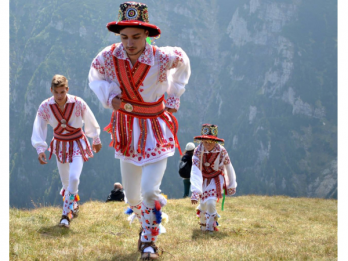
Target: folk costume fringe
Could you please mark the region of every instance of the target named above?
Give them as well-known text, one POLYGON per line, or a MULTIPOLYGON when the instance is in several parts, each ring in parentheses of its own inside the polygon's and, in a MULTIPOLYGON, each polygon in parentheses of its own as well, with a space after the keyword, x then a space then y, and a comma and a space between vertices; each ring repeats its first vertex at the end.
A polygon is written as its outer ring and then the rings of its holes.
POLYGON ((63 113, 56 104, 50 104, 50 106, 54 116, 57 120, 58 124, 54 130, 54 136, 50 144, 50 154, 49 159, 51 159, 53 151, 56 153, 58 161, 62 163, 72 162, 73 154, 74 141, 76 142, 84 161, 88 161, 87 154, 89 157, 93 157, 93 154, 89 145, 86 137, 81 128, 75 128, 68 124, 73 110, 76 103, 68 103, 65 108, 63 113), (62 148, 62 159, 60 160, 58 156, 60 145, 62 148), (80 140, 84 140, 86 146, 86 150, 84 150, 80 140), (69 145, 68 155, 67 152, 67 145, 69 145), (62 132, 67 131, 67 134, 62 132))
MULTIPOLYGON (((113 56, 113 61, 115 66, 115 70, 123 95, 121 101, 121 107, 117 112, 113 111, 110 123, 103 129, 111 134, 112 139, 110 146, 114 147, 116 151, 119 151, 126 156, 130 156, 130 148, 132 141, 133 123, 135 118, 139 120, 140 131, 138 144, 134 144, 134 149, 144 157, 145 155, 147 132, 148 125, 146 120, 150 119, 152 129, 156 140, 157 146, 164 147, 169 147, 170 143, 165 139, 158 118, 162 119, 166 124, 173 135, 175 141, 175 145, 179 150, 181 156, 182 154, 181 149, 179 145, 177 137, 178 123, 175 117, 170 113, 165 110, 164 99, 164 94, 158 101, 150 103, 144 101, 138 90, 145 78, 151 66, 141 63, 137 61, 131 70, 128 60, 119 59, 113 56)), ((115 50, 116 45, 114 44, 111 49, 111 53, 115 50)), ((153 53, 155 54, 157 48, 153 47, 153 53)))

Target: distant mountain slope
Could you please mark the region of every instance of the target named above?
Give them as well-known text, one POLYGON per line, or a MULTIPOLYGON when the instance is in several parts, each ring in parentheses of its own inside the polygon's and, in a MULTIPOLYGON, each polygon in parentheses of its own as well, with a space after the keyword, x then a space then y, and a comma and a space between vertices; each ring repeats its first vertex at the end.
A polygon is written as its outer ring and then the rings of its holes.
MULTIPOLYGON (((258 194, 337 198, 337 2, 293 0, 207 1, 164 1, 148 1, 150 21, 160 27, 163 33, 155 43, 159 46, 181 46, 191 59, 192 76, 182 97, 180 111, 176 114, 180 126, 179 140, 182 147, 200 132, 201 124, 207 122, 219 125, 219 137, 225 138, 225 146, 229 153, 237 175, 239 195, 258 194)), ((108 124, 111 112, 104 109, 89 88, 87 76, 91 61, 102 48, 120 40, 116 36, 108 32, 105 25, 116 18, 120 1, 105 1, 101 4, 94 1, 37 1, 11 0, 10 6, 10 205, 18 207, 32 207, 31 200, 52 204, 60 204, 59 192, 61 185, 54 158, 46 166, 40 166, 30 140, 34 118, 40 102, 51 95, 49 89, 51 77, 57 73, 68 76, 71 93, 82 97, 90 106, 102 127, 108 124)), ((103 200, 112 188, 113 183, 120 180, 119 161, 114 159, 113 150, 108 147, 110 137, 104 131, 101 135, 104 149, 85 165, 81 176, 80 191, 82 200, 96 199, 103 200)), ((170 197, 181 197, 183 193, 183 184, 177 172, 178 154, 170 158, 161 188, 170 197)), ((48 142, 53 135, 49 131, 48 142)))

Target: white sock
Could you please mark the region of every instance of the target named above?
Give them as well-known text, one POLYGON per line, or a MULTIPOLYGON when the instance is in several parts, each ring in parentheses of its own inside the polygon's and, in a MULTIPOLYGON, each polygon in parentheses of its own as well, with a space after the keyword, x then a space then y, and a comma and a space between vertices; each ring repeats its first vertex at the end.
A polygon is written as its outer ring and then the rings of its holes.
POLYGON ((145 252, 155 253, 153 248, 152 247, 148 247, 144 249, 144 253, 145 252))

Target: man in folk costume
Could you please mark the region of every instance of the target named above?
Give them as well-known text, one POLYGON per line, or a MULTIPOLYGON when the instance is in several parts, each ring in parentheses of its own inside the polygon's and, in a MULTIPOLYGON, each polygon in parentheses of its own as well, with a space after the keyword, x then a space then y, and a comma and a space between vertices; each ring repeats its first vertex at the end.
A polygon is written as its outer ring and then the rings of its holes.
POLYGON ((34 122, 31 140, 32 144, 37 151, 40 164, 47 164, 45 152, 47 148, 50 152, 49 160, 53 154, 55 154, 58 168, 63 187, 61 193, 64 199, 62 217, 59 225, 65 227, 69 227, 71 218, 77 215, 78 207, 77 201, 79 201, 78 191, 78 187, 84 162, 89 160, 93 155, 87 136, 93 139, 92 150, 97 153, 102 147, 99 136, 100 132, 100 128, 92 112, 84 100, 78 97, 69 94, 68 80, 63 75, 55 75, 52 80, 51 89, 53 96, 43 101, 40 105, 34 122), (48 148, 46 141, 48 124, 53 127, 53 138, 48 148), (83 122, 85 132, 82 130, 83 122))
POLYGON ((193 162, 191 172, 191 190, 192 194, 191 199, 192 204, 197 204, 200 199, 200 204, 198 208, 198 212, 200 219, 200 226, 203 231, 217 231, 217 223, 218 215, 216 209, 216 203, 217 199, 222 198, 223 190, 224 188, 227 195, 235 195, 237 185, 235 172, 227 152, 223 145, 224 140, 217 137, 218 131, 218 126, 210 124, 203 124, 202 127, 201 135, 194 137, 194 142, 200 142, 194 151, 192 160, 193 162))
POLYGON ((115 148, 115 157, 120 159, 122 181, 127 201, 142 225, 142 230, 140 234, 139 249, 142 253, 142 258, 154 259, 158 257, 157 248, 154 243, 157 237, 160 218, 160 208, 166 204, 166 199, 160 195, 160 186, 166 167, 168 157, 173 155, 178 144, 177 137, 178 124, 172 113, 179 109, 180 97, 184 92, 191 73, 189 59, 184 51, 178 47, 160 47, 152 46, 146 42, 147 37, 158 37, 162 31, 156 26, 149 23, 148 10, 145 4, 134 2, 127 2, 120 5, 118 21, 107 23, 108 30, 120 35, 121 43, 117 43, 107 47, 98 54, 92 62, 89 74, 90 87, 95 93, 105 108, 113 109, 111 121, 106 130, 111 133, 112 141, 110 145, 115 148), (167 100, 163 97, 167 92, 167 100))

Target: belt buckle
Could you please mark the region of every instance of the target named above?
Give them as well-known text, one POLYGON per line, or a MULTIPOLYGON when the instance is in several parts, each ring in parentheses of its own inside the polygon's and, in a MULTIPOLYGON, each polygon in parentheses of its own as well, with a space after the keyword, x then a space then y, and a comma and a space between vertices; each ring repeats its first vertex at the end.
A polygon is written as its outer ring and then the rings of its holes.
POLYGON ((133 111, 133 107, 130 103, 126 103, 124 106, 124 109, 128 112, 132 112, 133 111))

